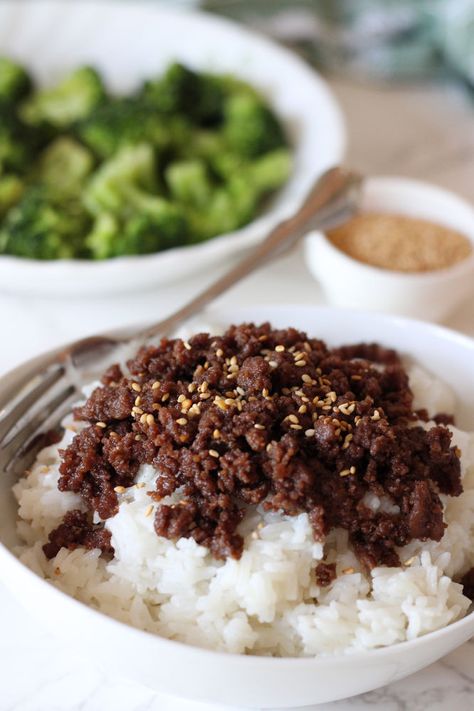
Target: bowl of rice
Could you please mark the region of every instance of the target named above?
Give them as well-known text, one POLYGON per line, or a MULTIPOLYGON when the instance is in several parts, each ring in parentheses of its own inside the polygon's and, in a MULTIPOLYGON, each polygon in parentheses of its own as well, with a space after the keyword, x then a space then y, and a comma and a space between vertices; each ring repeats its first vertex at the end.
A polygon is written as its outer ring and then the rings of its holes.
MULTIPOLYGON (((469 614, 474 585, 474 428, 473 341, 443 328, 386 315, 302 306, 275 306, 209 312, 180 337, 143 350, 120 369, 111 367, 100 383, 94 373, 75 412, 64 419, 60 440, 40 451, 32 467, 19 478, 3 473, 0 503, 0 577, 37 621, 112 672, 172 695, 234 706, 284 708, 327 702, 368 691, 415 672, 462 644, 474 633, 474 617, 469 614)), ((0 381, 0 395, 39 365, 46 356, 19 367, 0 381)))

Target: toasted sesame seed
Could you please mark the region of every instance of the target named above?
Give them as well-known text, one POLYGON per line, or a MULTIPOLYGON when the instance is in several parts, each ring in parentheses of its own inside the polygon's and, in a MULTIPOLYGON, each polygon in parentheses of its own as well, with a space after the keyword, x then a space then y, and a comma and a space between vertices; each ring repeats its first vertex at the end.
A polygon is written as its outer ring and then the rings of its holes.
POLYGON ((313 384, 314 382, 312 378, 307 374, 303 374, 302 377, 302 381, 306 383, 307 384, 313 384))
POLYGON ((307 412, 307 406, 303 404, 298 409, 298 413, 303 414, 307 412))
POLYGON ((136 406, 135 406, 133 407, 132 408, 132 414, 138 415, 142 415, 143 414, 143 410, 140 408, 136 406))
POLYGON ((219 458, 219 454, 216 450, 212 449, 211 448, 208 452, 210 456, 214 457, 215 458, 219 458))
POLYGON ((315 430, 310 428, 305 431, 305 436, 310 437, 314 435, 315 434, 315 430))
POLYGON ((213 435, 212 435, 214 439, 219 439, 221 437, 221 433, 219 429, 215 428, 213 432, 213 435))
POLYGON ((216 350, 216 356, 219 358, 223 356, 224 354, 223 350, 220 348, 216 350))
POLYGON ((105 428, 107 427, 106 423, 102 421, 98 421, 97 423, 96 421, 96 426, 100 428, 105 428))
POLYGON ((182 403, 186 398, 187 397, 183 394, 182 394, 178 396, 177 401, 178 403, 182 403))
POLYGON ((353 574, 355 571, 356 570, 352 567, 348 567, 348 568, 343 569, 342 573, 345 575, 353 574))
POLYGON ((139 406, 141 403, 141 397, 139 396, 138 395, 135 399, 134 404, 135 406, 139 406))
POLYGON ((219 398, 215 398, 214 403, 220 409, 226 411, 228 408, 223 399, 219 398))
POLYGON ((351 474, 350 469, 345 469, 341 471, 340 470, 339 476, 341 477, 345 477, 350 475, 351 474))
POLYGON ((301 430, 302 428, 302 426, 298 424, 292 424, 291 423, 290 428, 296 430, 301 430))
POLYGON ((211 393, 207 392, 202 392, 200 395, 200 399, 205 400, 211 397, 211 393))
POLYGON ((193 382, 189 384, 187 390, 188 388, 188 392, 193 393, 197 388, 197 387, 196 383, 193 382))
POLYGON ((350 468, 350 472, 351 474, 355 474, 356 472, 356 468, 355 466, 351 466, 350 468))
POLYGON ((154 416, 151 414, 147 414, 146 417, 146 423, 150 426, 154 424, 155 422, 154 416))
POLYGON ((374 410, 374 412, 372 416, 371 415, 371 420, 376 421, 380 420, 380 414, 378 410, 374 410))
POLYGON ((268 443, 266 446, 266 452, 270 452, 270 451, 272 447, 272 443, 268 443))
POLYGON ((284 352, 285 350, 285 346, 283 345, 278 345, 275 347, 275 351, 278 352, 284 352))
POLYGON ((199 390, 203 393, 208 391, 209 386, 207 381, 203 381, 200 386, 199 390))
POLYGON ((136 488, 140 489, 145 488, 146 485, 145 482, 139 482, 135 484, 136 488))
POLYGON ((403 563, 404 566, 410 566, 415 561, 416 557, 417 556, 412 556, 403 563))
POLYGON ((296 415, 292 414, 289 414, 287 418, 290 422, 298 424, 299 422, 298 418, 296 415))
POLYGON ((278 367, 278 365, 277 361, 271 360, 269 362, 269 366, 274 369, 278 367))
POLYGON ((191 399, 187 398, 182 401, 182 405, 183 411, 188 410, 193 404, 191 399))
POLYGON ((114 492, 118 493, 119 494, 123 494, 126 490, 127 489, 123 486, 117 486, 115 487, 114 488, 114 492))
POLYGON ((160 409, 161 407, 162 406, 158 403, 153 403, 151 406, 152 409, 156 411, 160 409))
POLYGON ((337 395, 334 391, 330 391, 327 395, 331 402, 333 402, 333 403, 337 401, 337 395))
POLYGON ((237 389, 236 390, 239 395, 244 396, 245 394, 245 390, 239 386, 235 388, 237 389))
POLYGON ((191 346, 188 341, 183 341, 184 348, 187 350, 191 350, 191 346))
POLYGON ((149 517, 152 514, 153 510, 153 505, 151 504, 149 505, 148 505, 144 513, 145 517, 149 517))
POLYGON ((137 392, 141 392, 141 387, 139 383, 133 382, 131 386, 133 390, 135 390, 137 392))
POLYGON ((156 390, 156 389, 160 388, 161 383, 159 381, 156 381, 152 384, 151 388, 152 390, 156 390))
POLYGON ((186 425, 188 421, 187 420, 187 419, 183 417, 176 419, 176 423, 180 425, 186 425))
POLYGON ((188 416, 200 415, 201 414, 200 407, 198 403, 196 403, 191 406, 187 412, 188 416))
POLYGON ((302 367, 306 366, 306 361, 302 360, 298 360, 300 361, 296 361, 295 364, 296 367, 302 367))
POLYGON ((136 434, 138 435, 135 435, 134 439, 136 440, 134 441, 141 441, 142 439, 141 435, 140 434, 136 434))
POLYGON ((165 393, 162 397, 161 400, 162 402, 166 402, 169 398, 170 397, 169 393, 165 393))
POLYGON ((142 424, 146 424, 147 420, 147 415, 148 414, 144 413, 140 416, 140 423, 142 424))
POLYGON ((228 369, 229 371, 229 373, 237 373, 239 370, 239 366, 236 364, 231 364, 228 369))
POLYGON ((321 409, 327 411, 332 409, 331 406, 332 405, 323 405, 321 409))
POLYGON ((256 423, 255 425, 254 423, 254 428, 258 430, 265 430, 265 426, 262 424, 256 423))

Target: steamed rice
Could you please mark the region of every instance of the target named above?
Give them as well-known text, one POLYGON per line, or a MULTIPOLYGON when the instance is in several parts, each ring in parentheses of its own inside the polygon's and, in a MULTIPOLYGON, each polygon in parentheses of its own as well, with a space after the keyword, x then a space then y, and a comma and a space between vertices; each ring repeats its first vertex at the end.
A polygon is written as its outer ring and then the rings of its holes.
MULTIPOLYGON (((192 539, 170 540, 156 536, 148 491, 153 490, 156 473, 151 466, 141 466, 136 485, 121 495, 119 513, 104 524, 111 534, 116 558, 106 563, 98 550, 60 550, 56 557, 47 561, 42 549, 50 531, 59 524, 68 509, 83 508, 79 495, 57 491, 59 449, 68 446, 80 426, 68 417, 63 442, 42 450, 30 472, 13 489, 19 503, 18 531, 24 543, 19 552, 21 561, 65 592, 99 610, 133 626, 189 644, 236 653, 291 656, 308 656, 369 649, 409 640, 443 627, 466 614, 471 603, 455 580, 474 565, 474 436, 451 426, 454 444, 460 447, 464 493, 457 498, 443 497, 447 527, 441 542, 412 542, 399 551, 403 567, 377 567, 367 575, 348 546, 347 533, 341 529, 332 531, 323 543, 315 542, 307 514, 292 516, 264 512, 259 508, 249 510, 239 529, 246 539, 242 559, 218 561, 192 539), (322 559, 337 563, 337 579, 325 589, 315 584, 314 566, 322 559)), ((449 388, 416 365, 409 370, 416 408, 425 408, 430 412, 454 412, 454 398, 449 388)), ((372 494, 365 502, 373 508, 392 506, 372 494)))

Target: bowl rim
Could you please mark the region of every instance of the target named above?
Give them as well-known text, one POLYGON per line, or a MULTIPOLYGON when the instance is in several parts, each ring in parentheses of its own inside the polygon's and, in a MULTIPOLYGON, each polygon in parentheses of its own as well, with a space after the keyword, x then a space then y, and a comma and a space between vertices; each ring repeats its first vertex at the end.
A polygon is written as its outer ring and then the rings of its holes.
MULTIPOLYGON (((474 207, 470 201, 454 192, 431 182, 397 175, 376 175, 367 177, 367 185, 375 186, 382 191, 385 189, 394 190, 399 187, 413 189, 414 192, 420 190, 426 193, 432 192, 433 198, 445 199, 458 203, 459 208, 471 213, 473 226, 472 233, 468 234, 457 228, 453 228, 469 240, 472 248, 469 255, 455 264, 445 267, 428 271, 410 272, 392 269, 386 269, 365 263, 349 255, 334 245, 323 230, 314 230, 307 234, 305 241, 310 251, 316 248, 317 241, 323 244, 325 249, 342 263, 366 276, 375 275, 388 281, 400 280, 408 284, 435 282, 448 278, 464 277, 474 270, 474 207)), ((427 218, 417 218, 414 219, 425 219, 434 223, 438 220, 427 218)), ((395 211, 387 211, 387 214, 394 214, 395 211)), ((404 212, 400 209, 399 214, 403 216, 404 212)), ((384 212, 380 209, 373 212, 384 212)))
MULTIPOLYGON (((170 249, 143 255, 127 255, 99 260, 75 258, 52 260, 40 260, 0 254, 0 265, 25 267, 31 272, 34 268, 43 275, 51 273, 53 275, 66 268, 76 271, 76 277, 87 276, 93 277, 98 275, 101 271, 119 269, 128 264, 133 267, 146 262, 150 263, 165 255, 173 257, 181 254, 190 260, 207 245, 212 243, 219 251, 226 252, 226 248, 240 239, 245 248, 257 242, 259 238, 251 233, 261 230, 269 230, 290 215, 297 206, 293 197, 276 206, 272 204, 256 214, 252 220, 236 230, 224 232, 197 244, 184 245, 170 249)), ((166 17, 174 21, 184 16, 198 23, 203 22, 211 26, 222 27, 224 31, 238 31, 249 38, 253 44, 258 44, 266 51, 277 52, 310 80, 324 98, 326 106, 331 115, 333 130, 334 153, 341 163, 347 150, 348 136, 344 114, 334 93, 325 78, 302 57, 262 32, 231 19, 217 15, 209 11, 181 6, 172 8, 158 5, 154 6, 145 0, 134 1, 128 0, 118 4, 113 0, 95 0, 94 5, 99 11, 103 8, 113 8, 118 12, 128 7, 155 13, 158 22, 160 17, 166 17)), ((294 166, 290 176, 280 188, 272 193, 271 200, 278 200, 279 194, 298 174, 298 168, 294 166)), ((63 0, 42 0, 44 8, 63 8, 63 0)), ((295 157, 295 145, 290 142, 291 156, 295 157)), ((4 0, 4 4, 16 5, 15 0, 4 0)), ((280 116, 283 126, 288 129, 287 121, 280 116)), ((34 4, 34 0, 24 0, 24 5, 34 4)))
MULTIPOLYGON (((192 657, 205 655, 207 659, 225 659, 234 664, 263 668, 269 664, 275 667, 285 665, 304 667, 341 665, 350 660, 369 663, 374 657, 381 658, 393 654, 394 650, 409 650, 429 644, 433 641, 449 636, 464 628, 472 628, 470 633, 474 635, 474 611, 469 612, 463 617, 445 626, 416 638, 381 647, 365 650, 352 650, 333 654, 298 657, 275 657, 247 654, 239 654, 200 647, 161 636, 155 633, 146 631, 114 618, 104 612, 100 611, 64 592, 29 568, 0 540, 0 559, 5 565, 0 565, 0 582, 2 581, 3 571, 15 569, 26 582, 33 576, 35 583, 40 584, 42 589, 66 605, 70 605, 84 616, 91 613, 97 624, 116 629, 152 644, 160 645, 192 657)), ((283 314, 287 311, 309 312, 329 316, 336 311, 343 317, 351 320, 355 316, 373 321, 375 330, 377 323, 390 322, 400 329, 415 329, 418 334, 421 330, 439 340, 443 340, 474 353, 474 338, 446 327, 412 318, 357 309, 282 303, 249 306, 232 309, 232 313, 241 312, 243 318, 257 308, 276 310, 283 314)), ((62 350, 64 346, 47 351, 23 363, 0 376, 0 389, 27 367, 35 366, 62 350)), ((207 310, 202 314, 207 317, 225 318, 228 309, 220 307, 207 310)), ((102 335, 115 336, 128 332, 125 327, 102 335)))

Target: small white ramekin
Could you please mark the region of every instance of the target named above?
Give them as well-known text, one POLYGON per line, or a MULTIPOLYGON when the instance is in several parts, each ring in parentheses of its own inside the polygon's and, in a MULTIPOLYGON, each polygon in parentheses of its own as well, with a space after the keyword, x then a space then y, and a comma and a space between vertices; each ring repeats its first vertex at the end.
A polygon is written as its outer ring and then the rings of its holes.
MULTIPOLYGON (((333 305, 382 311, 435 321, 440 321, 451 313, 474 292, 474 252, 467 258, 452 267, 418 274, 387 270, 367 265, 350 257, 334 246, 323 232, 312 232, 305 239, 305 255, 307 266, 312 274, 319 282, 329 303, 333 305)), ((363 189, 361 209, 365 211, 396 213, 429 220, 456 229, 470 239, 474 246, 474 207, 453 193, 424 182, 398 177, 375 177, 366 180, 363 189)))

